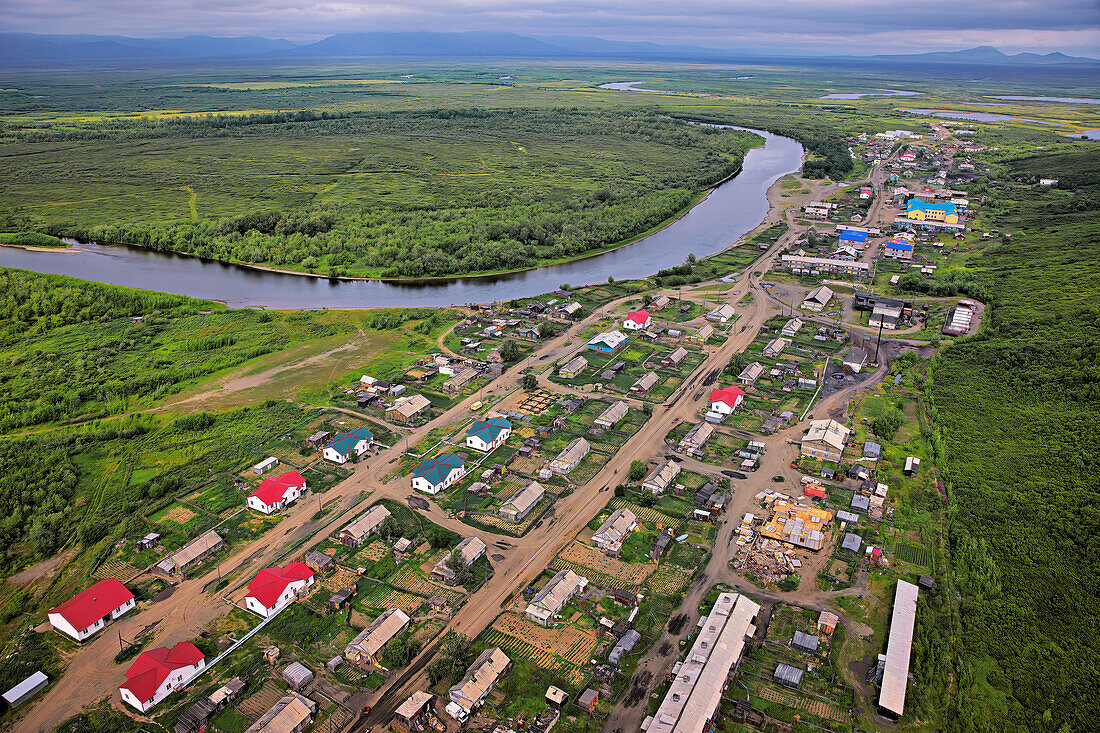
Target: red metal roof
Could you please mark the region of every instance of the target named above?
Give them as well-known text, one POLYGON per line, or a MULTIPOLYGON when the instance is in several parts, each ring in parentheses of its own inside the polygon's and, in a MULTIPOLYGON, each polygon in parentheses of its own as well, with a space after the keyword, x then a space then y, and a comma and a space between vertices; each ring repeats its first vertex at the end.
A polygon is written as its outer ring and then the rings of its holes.
POLYGON ((284 567, 273 567, 262 569, 248 585, 249 595, 254 598, 267 608, 272 608, 288 585, 292 582, 310 578, 315 574, 301 561, 291 563, 284 567))
POLYGON ((194 665, 205 658, 203 653, 191 642, 181 642, 171 648, 161 647, 141 653, 125 674, 127 681, 120 687, 127 689, 142 703, 150 701, 170 673, 178 669, 194 665))
POLYGON ((645 324, 650 318, 650 314, 644 310, 630 312, 625 319, 640 324, 645 324))
POLYGON ((812 497, 824 498, 826 492, 822 489, 817 487, 809 487, 805 489, 805 494, 812 497))
POLYGON ((741 388, 734 386, 729 387, 713 389, 709 398, 711 403, 717 402, 721 402, 729 406, 731 409, 736 407, 738 397, 743 397, 746 393, 741 388))
POLYGON ((296 471, 289 471, 273 479, 265 479, 256 490, 248 496, 257 498, 266 505, 272 505, 281 501, 289 488, 303 487, 307 481, 296 471))
POLYGON ((100 581, 51 610, 47 613, 59 613, 76 631, 82 631, 127 602, 133 599, 134 595, 116 578, 108 578, 100 581))

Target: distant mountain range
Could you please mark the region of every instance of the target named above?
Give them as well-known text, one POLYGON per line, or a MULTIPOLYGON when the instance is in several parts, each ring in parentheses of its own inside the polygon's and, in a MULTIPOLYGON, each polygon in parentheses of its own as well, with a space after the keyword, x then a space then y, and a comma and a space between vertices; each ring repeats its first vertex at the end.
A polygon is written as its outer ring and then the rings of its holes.
MULTIPOLYGON (((585 58, 637 60, 743 61, 783 58, 794 59, 798 56, 640 42, 611 41, 592 37, 551 36, 527 36, 511 33, 477 32, 444 33, 428 32, 368 32, 337 34, 313 43, 297 44, 287 40, 258 37, 227 37, 191 36, 180 38, 133 38, 117 36, 0 33, 0 66, 38 66, 51 67, 105 63, 192 61, 206 59, 272 59, 355 57, 440 57, 585 58)), ((1054 53, 1044 55, 1029 53, 1009 55, 989 46, 958 51, 864 57, 885 62, 915 64, 999 65, 1040 64, 1099 64, 1098 60, 1054 53)), ((857 57, 819 57, 851 60, 857 57)))
POLYGON ((1092 64, 1100 63, 1100 60, 1083 57, 1072 57, 1057 51, 1047 54, 1021 53, 1012 55, 1006 54, 992 46, 981 46, 957 51, 944 51, 905 55, 875 55, 870 58, 908 62, 951 63, 968 64, 1092 64))

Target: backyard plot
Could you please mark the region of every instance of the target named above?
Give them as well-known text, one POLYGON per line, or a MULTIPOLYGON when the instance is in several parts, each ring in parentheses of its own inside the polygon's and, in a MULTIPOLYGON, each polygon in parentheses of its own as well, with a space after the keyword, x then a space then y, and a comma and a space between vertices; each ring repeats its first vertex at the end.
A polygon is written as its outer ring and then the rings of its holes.
POLYGON ((427 597, 436 596, 444 597, 453 606, 457 606, 465 597, 464 593, 448 586, 436 583, 427 579, 420 575, 407 564, 401 566, 395 576, 388 583, 398 588, 427 597))
POLYGON ((931 567, 932 559, 932 554, 928 547, 918 544, 902 541, 897 541, 894 546, 893 553, 898 559, 906 562, 925 567, 931 567))
POLYGON ((523 616, 505 612, 494 621, 492 628, 519 639, 543 651, 577 665, 587 664, 599 642, 593 634, 571 626, 552 629, 535 624, 523 616))
POLYGON ((839 722, 847 721, 847 716, 836 706, 821 700, 810 698, 779 690, 769 685, 758 684, 754 693, 763 699, 796 709, 803 709, 818 717, 839 722))
POLYGON ((411 615, 419 609, 425 602, 424 596, 393 588, 381 583, 374 583, 362 596, 361 601, 364 606, 377 609, 398 608, 411 615))
POLYGON ((468 523, 484 525, 494 530, 517 537, 523 536, 541 517, 551 504, 551 499, 545 496, 526 516, 522 522, 517 523, 501 517, 494 513, 483 513, 471 512, 467 515, 468 523))
POLYGON ((115 578, 125 583, 131 580, 139 574, 140 570, 129 563, 124 561, 112 560, 103 563, 96 568, 92 576, 99 579, 115 578))
POLYGON ((621 498, 616 497, 611 500, 608 505, 611 510, 622 508, 629 508, 640 522, 657 524, 663 527, 674 527, 679 525, 682 520, 681 518, 666 514, 650 507, 644 507, 627 501, 621 498))
POLYGON ((656 564, 644 563, 627 563, 615 558, 607 556, 603 552, 574 540, 558 555, 561 559, 612 577, 624 581, 626 585, 640 585, 656 568, 656 564))
POLYGON ((649 578, 647 585, 654 592, 664 595, 672 595, 680 592, 688 584, 694 572, 669 562, 662 562, 649 578))
POLYGON ((576 688, 585 683, 586 674, 582 668, 542 650, 537 647, 522 640, 491 627, 484 632, 480 638, 484 639, 488 645, 501 647, 511 659, 528 659, 544 670, 552 671, 566 679, 576 688))
POLYGON ((269 680, 264 682, 261 689, 237 704, 236 708, 253 722, 269 710, 286 693, 273 681, 269 680))

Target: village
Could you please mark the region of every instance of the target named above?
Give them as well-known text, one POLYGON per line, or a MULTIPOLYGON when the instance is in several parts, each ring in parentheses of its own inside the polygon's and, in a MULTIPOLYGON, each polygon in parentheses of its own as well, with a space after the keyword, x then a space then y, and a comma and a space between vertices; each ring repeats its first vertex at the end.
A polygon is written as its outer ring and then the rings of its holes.
MULTIPOLYGON (((180 733, 284 731, 523 731, 640 730, 655 733, 700 732, 720 718, 763 730, 788 730, 792 715, 826 730, 854 730, 858 705, 885 722, 903 717, 917 597, 936 583, 925 508, 943 491, 923 427, 922 362, 942 340, 978 332, 982 304, 903 284, 932 281, 992 235, 977 226, 981 205, 962 190, 981 164, 963 129, 854 136, 849 142, 869 171, 865 184, 822 186, 821 199, 797 204, 789 231, 758 253, 754 267, 715 281, 673 289, 594 286, 531 299, 466 308, 433 349, 386 373, 359 374, 341 383, 324 409, 268 438, 253 462, 191 487, 144 519, 148 531, 116 546, 76 594, 50 611, 41 628, 73 651, 110 637, 115 652, 114 705, 180 733), (198 628, 111 630, 189 590, 199 602, 227 610, 198 628)), ((13 708, 48 692, 53 682, 42 675, 4 693, 13 708)))

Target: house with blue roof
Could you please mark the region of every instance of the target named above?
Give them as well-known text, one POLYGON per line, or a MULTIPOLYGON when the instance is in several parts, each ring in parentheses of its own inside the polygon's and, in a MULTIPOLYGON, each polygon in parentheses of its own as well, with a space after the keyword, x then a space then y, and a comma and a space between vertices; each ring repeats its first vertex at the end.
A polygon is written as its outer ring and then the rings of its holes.
POLYGON ((466 437, 466 446, 475 450, 486 453, 495 449, 504 443, 509 438, 512 428, 511 423, 503 417, 496 417, 489 420, 477 420, 469 427, 466 437))
POLYGON ((353 456, 360 456, 368 451, 374 439, 372 432, 366 428, 360 427, 347 432, 337 434, 323 449, 323 458, 338 464, 344 464, 353 456))
POLYGON ((893 237, 886 241, 883 246, 882 255, 887 258, 902 260, 908 260, 912 259, 914 246, 910 240, 902 237, 893 237))
POLYGON ((466 472, 465 462, 456 454, 446 454, 437 457, 424 460, 413 473, 412 482, 413 489, 434 495, 447 488, 464 476, 466 472))
POLYGON ((866 232, 847 229, 841 231, 839 237, 840 241, 845 242, 865 243, 867 239, 867 234, 866 232))

